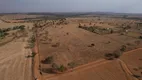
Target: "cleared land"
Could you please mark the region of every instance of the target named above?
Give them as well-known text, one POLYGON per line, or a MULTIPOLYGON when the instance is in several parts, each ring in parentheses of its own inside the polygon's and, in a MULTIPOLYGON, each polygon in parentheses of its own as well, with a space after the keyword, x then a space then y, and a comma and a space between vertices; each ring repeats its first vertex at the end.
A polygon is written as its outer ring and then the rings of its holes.
POLYGON ((142 78, 142 61, 141 63, 142 59, 142 48, 135 50, 124 54, 120 59, 124 61, 127 65, 131 71, 134 75, 135 76, 140 76, 138 77, 142 79, 141 76, 142 78))
POLYGON ((21 41, 23 40, 16 40, 18 41, 14 41, 7 44, 1 47, 0 48, 0 80, 31 80, 32 73, 31 70, 31 59, 29 58, 27 58, 25 57, 31 53, 30 50, 28 50, 24 48, 26 45, 26 43, 24 42, 21 41))
POLYGON ((9 29, 11 30, 9 31, 4 32, 8 34, 9 35, 5 35, 3 38, 2 34, 1 34, 0 39, 0 80, 31 80, 33 76, 32 75, 32 60, 31 58, 27 58, 28 55, 31 55, 31 50, 26 48, 26 47, 28 44, 27 39, 28 41, 28 33, 26 37, 25 34, 28 31, 26 31, 28 26, 31 27, 33 26, 32 23, 6 23, 0 20, 0 25, 1 33, 4 33, 2 31, 2 30, 10 28, 9 29), (20 29, 15 30, 11 29, 16 26, 20 26, 22 25, 26 26, 26 27, 25 31, 20 31, 20 29))
MULTIPOLYGON (((74 23, 73 21, 70 21, 69 24, 65 25, 60 25, 44 26, 44 28, 39 29, 38 34, 39 32, 39 50, 41 59, 44 59, 48 57, 49 56, 53 56, 54 58, 54 62, 58 64, 61 64, 66 65, 70 62, 74 62, 78 64, 78 65, 83 64, 96 60, 100 58, 103 58, 105 53, 111 53, 113 52, 121 49, 122 45, 126 45, 127 47, 126 51, 131 50, 142 46, 142 42, 138 37, 134 38, 124 35, 120 35, 120 33, 116 33, 101 35, 79 28, 78 27, 79 22, 74 23), (136 44, 136 42, 139 42, 139 44, 136 44), (57 45, 55 48, 54 45, 57 45), (92 45, 94 46, 91 46, 92 45)), ((46 64, 43 64, 43 68, 45 66, 46 68, 46 64)), ((114 27, 115 29, 115 26, 114 27)))
POLYGON ((96 64, 90 65, 82 68, 78 70, 73 70, 72 72, 59 75, 60 76, 53 76, 55 77, 44 79, 47 80, 95 80, 93 79, 102 80, 132 80, 132 77, 131 76, 127 76, 123 71, 117 60, 113 61, 108 61, 101 63, 103 62, 100 62, 96 64), (113 67, 112 65, 113 63, 113 67))
POLYGON ((136 25, 133 20, 131 21, 123 19, 108 19, 108 20, 103 18, 100 20, 96 19, 92 20, 92 18, 66 18, 68 19, 64 21, 61 20, 57 21, 44 22, 38 23, 44 25, 39 27, 37 33, 38 33, 39 49, 39 55, 41 63, 40 66, 41 71, 44 78, 44 79, 59 80, 69 79, 74 80, 80 80, 95 79, 100 80, 98 79, 111 80, 116 80, 122 78, 121 80, 134 80, 132 79, 138 80, 131 73, 130 75, 128 70, 127 63, 126 64, 118 60, 110 61, 110 63, 99 65, 100 63, 92 65, 88 69, 86 65, 87 70, 81 69, 80 68, 80 73, 75 67, 81 65, 96 61, 105 57, 104 55, 107 53, 113 53, 118 51, 122 51, 123 52, 132 50, 136 48, 142 47, 142 43, 141 39, 138 38, 141 34, 137 28, 135 27, 136 25), (70 65, 68 64, 72 63, 74 67, 73 72, 61 74, 62 75, 50 72, 50 70, 53 66, 53 63, 55 63, 57 67, 58 66, 64 65, 66 68, 70 70, 70 65), (93 32, 92 28, 87 29, 86 27, 91 27, 89 26, 94 27, 95 30, 99 32, 108 31, 108 33, 103 34, 99 34, 95 32, 93 32), (44 63, 41 61, 45 61, 49 59, 51 57, 53 58, 53 62, 50 63, 44 63), (110 70, 110 75, 106 75, 107 71, 109 72, 110 70), (86 28, 84 29, 80 28, 79 26, 82 26, 86 28), (109 32, 109 30, 113 30, 113 33, 109 32), (133 30, 135 30, 134 34, 133 36, 133 30), (121 27, 122 26, 123 26, 123 25, 128 27, 121 27), (67 24, 63 24, 66 22, 67 21, 67 24), (131 24, 128 26, 127 23, 131 24), (96 65, 99 67, 94 67, 96 65), (98 75, 98 77, 96 76, 94 75, 98 75), (131 28, 129 28, 130 25, 131 28), (111 68, 114 67, 116 68, 111 68))
POLYGON ((135 66, 141 65, 140 61, 137 60, 141 60, 138 58, 141 58, 141 53, 142 49, 140 49, 142 48, 126 52, 124 54, 120 59, 116 60, 109 61, 107 60, 100 60, 90 63, 77 67, 73 69, 68 72, 66 72, 63 74, 53 75, 43 76, 44 78, 44 80, 67 80, 65 79, 72 80, 89 80, 87 79, 92 80, 96 79, 99 80, 141 80, 141 70, 137 67, 135 66), (134 56, 134 60, 130 60, 133 59, 132 56, 134 56), (137 72, 136 71, 137 68, 137 72), (140 77, 138 77, 139 75, 140 77))
POLYGON ((93 79, 102 80, 137 80, 141 78, 142 70, 141 60, 142 55, 141 54, 142 50, 141 49, 137 51, 133 51, 126 53, 125 52, 142 47, 142 32, 141 34, 142 29, 140 21, 135 20, 131 20, 120 17, 121 18, 116 18, 103 16, 95 17, 86 16, 70 18, 61 17, 57 17, 53 15, 49 16, 37 15, 20 14, 12 15, 8 14, 8 15, 1 16, 0 24, 1 28, 0 33, 0 48, 0 80, 29 80, 33 79, 33 80, 37 79, 42 80, 95 80, 93 79), (25 25, 26 29, 21 28, 20 25, 25 25), (105 54, 109 54, 108 56, 105 54), (47 19, 52 18, 54 19, 47 19))

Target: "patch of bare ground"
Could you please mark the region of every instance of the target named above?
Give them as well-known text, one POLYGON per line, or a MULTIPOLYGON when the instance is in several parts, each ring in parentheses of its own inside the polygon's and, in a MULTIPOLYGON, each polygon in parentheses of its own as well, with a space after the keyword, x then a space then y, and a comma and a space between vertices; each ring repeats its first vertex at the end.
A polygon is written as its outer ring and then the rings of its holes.
MULTIPOLYGON (((84 18, 74 18, 72 19, 68 19, 66 20, 70 23, 65 24, 63 23, 64 21, 58 23, 58 21, 50 21, 49 23, 46 21, 40 22, 36 25, 34 25, 38 27, 39 49, 41 64, 41 72, 45 78, 53 80, 62 80, 67 79, 71 77, 71 80, 89 80, 93 79, 102 80, 133 80, 134 77, 138 77, 139 76, 130 74, 130 71, 127 66, 127 63, 124 63, 125 61, 115 59, 111 61, 106 60, 105 64, 100 63, 96 64, 92 64, 91 67, 86 66, 80 69, 80 73, 77 69, 76 71, 77 66, 84 66, 84 64, 90 63, 98 60, 104 58, 104 54, 109 54, 109 52, 112 56, 114 52, 125 52, 142 46, 141 40, 136 36, 140 36, 136 34, 128 34, 130 29, 130 33, 134 28, 137 32, 138 31, 136 27, 136 29, 132 26, 135 26, 134 22, 132 21, 120 19, 112 19, 98 18, 94 19, 84 18), (67 73, 66 74, 66 70, 64 74, 58 74, 64 72, 67 68, 67 72, 70 67, 74 67, 73 72, 67 73), (104 33, 103 32, 111 30, 115 30, 116 28, 116 32, 111 31, 110 33, 102 34, 95 33, 95 31, 104 33), (85 26, 85 29, 79 28, 80 23, 84 28, 85 26), (99 28, 92 29, 92 27, 96 27, 96 26, 99 28), (100 67, 97 67, 93 68, 95 65, 100 67), (86 28, 86 27, 90 27, 91 25, 91 28, 86 28), (53 72, 53 68, 56 69, 53 72), (56 76, 51 78, 50 76, 56 76), (57 22, 58 24, 55 23, 57 22), (98 64, 103 64, 101 65, 98 64), (112 67, 113 64, 113 69, 112 67)), ((116 56, 121 56, 117 53, 113 55, 118 58, 120 58, 116 56)), ((139 32, 136 33, 140 34, 139 32)))
POLYGON ((120 63, 116 60, 112 61, 105 61, 97 63, 92 64, 87 66, 84 66, 79 69, 75 70, 73 68, 73 71, 68 73, 62 74, 58 76, 58 75, 53 76, 55 77, 47 78, 45 76, 45 80, 89 80, 87 79, 92 80, 96 79, 99 80, 132 80, 131 76, 126 76, 121 67, 119 64, 120 63), (113 67, 112 65, 113 63, 113 67), (130 79, 127 79, 128 78, 130 79))
POLYGON ((142 56, 142 48, 141 48, 128 52, 124 53, 124 55, 122 55, 120 59, 124 61, 133 75, 135 77, 139 79, 142 79, 142 62, 141 64, 142 56))
POLYGON ((0 47, 0 80, 31 80, 32 73, 31 72, 31 60, 30 58, 26 58, 27 55, 31 54, 31 51, 29 49, 25 49, 25 47, 27 44, 27 42, 23 42, 23 41, 19 39, 15 41, 13 41, 4 45, 0 47))

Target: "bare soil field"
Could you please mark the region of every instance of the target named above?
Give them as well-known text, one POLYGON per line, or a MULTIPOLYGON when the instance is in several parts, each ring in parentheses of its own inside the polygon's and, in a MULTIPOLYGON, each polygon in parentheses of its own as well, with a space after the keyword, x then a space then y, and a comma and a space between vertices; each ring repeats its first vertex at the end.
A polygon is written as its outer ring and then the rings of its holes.
POLYGON ((124 45, 131 44, 129 45, 127 50, 138 48, 139 45, 142 45, 142 41, 137 38, 129 37, 130 36, 121 35, 117 33, 113 34, 100 35, 78 28, 78 24, 72 23, 71 24, 65 25, 56 26, 56 28, 54 27, 49 27, 43 30, 39 31, 40 37, 40 47, 39 51, 42 59, 46 58, 46 56, 54 56, 56 60, 54 60, 55 62, 66 65, 68 65, 66 64, 73 61, 78 62, 80 62, 76 64, 81 64, 88 63, 88 62, 96 60, 103 57, 105 53, 114 52, 112 51, 119 50, 123 44, 124 45), (55 47, 52 46, 55 44, 59 44, 59 46, 55 47), (93 48, 89 46, 92 44, 94 44, 93 48), (134 43, 138 40, 139 44, 134 43), (43 32, 48 32, 47 34, 43 32), (49 38, 50 40, 49 42, 48 40, 49 38), (44 38, 47 38, 47 41, 46 39, 44 38))
POLYGON ((31 80, 32 73, 31 72, 31 60, 30 58, 26 58, 27 55, 31 54, 30 50, 23 48, 27 45, 26 42, 22 42, 22 40, 18 40, 11 42, 5 45, 0 47, 0 57, 1 55, 0 60, 0 80, 31 80))
MULTIPOLYGON (((127 65, 134 75, 135 76, 142 77, 142 61, 141 63, 142 57, 142 48, 135 50, 125 53, 124 52, 124 56, 123 54, 120 59, 124 61, 127 65)), ((142 78, 141 77, 141 79, 142 79, 142 78)))
POLYGON ((102 80, 132 80, 132 77, 131 76, 127 76, 127 73, 126 75, 124 71, 123 73, 123 71, 117 60, 113 61, 110 61, 106 62, 108 61, 101 63, 103 62, 100 62, 96 64, 91 65, 86 67, 82 67, 82 68, 77 70, 73 70, 73 71, 68 73, 62 74, 58 76, 59 75, 50 78, 44 79, 47 80, 95 80, 93 79, 102 80), (113 67, 112 65, 113 63, 113 67))
POLYGON ((0 44, 5 42, 6 44, 0 46, 0 80, 31 80, 31 79, 35 80, 39 79, 40 80, 95 80, 93 79, 102 80, 138 80, 138 76, 140 79, 142 72, 141 57, 142 57, 141 53, 142 51, 141 49, 137 51, 133 51, 130 50, 136 49, 142 47, 142 27, 140 27, 140 21, 134 20, 130 20, 122 18, 100 17, 95 17, 89 16, 70 18, 61 18, 61 17, 51 20, 45 17, 41 18, 41 21, 35 21, 29 18, 35 19, 44 15, 37 15, 19 14, 11 15, 7 15, 1 16, 0 25, 0 44), (31 20, 31 22, 26 22, 25 19, 31 20), (24 29, 20 27, 24 24, 24 29), (21 24, 20 21, 25 21, 21 24), (131 51, 131 52, 127 53, 127 51, 131 51))
MULTIPOLYGON (((71 63, 75 64, 75 67, 81 65, 96 61, 99 59, 105 58, 104 54, 108 53, 112 53, 117 51, 121 51, 123 52, 132 50, 138 48, 142 47, 142 40, 138 38, 141 34, 137 28, 135 27, 136 25, 134 20, 116 19, 111 18, 107 19, 108 18, 102 18, 98 20, 97 18, 91 19, 93 18, 68 18, 65 20, 69 23, 65 24, 55 24, 59 22, 58 21, 51 21, 51 23, 53 22, 53 24, 48 25, 45 21, 46 25, 42 26, 39 27, 38 31, 39 51, 41 64, 40 65, 43 76, 46 77, 52 75, 52 73, 48 72, 48 69, 52 68, 54 63, 58 66, 63 65, 67 68, 70 68, 69 64, 71 63), (108 30, 110 29, 115 30, 120 29, 120 32, 118 31, 106 34, 99 34, 91 32, 81 28, 79 28, 80 24, 82 26, 95 26, 99 27, 94 29, 101 30, 108 30), (52 64, 47 63, 43 63, 43 61, 47 61, 50 57, 53 58, 53 62, 50 63, 52 64), (134 29, 135 30, 134 35, 132 34, 134 29)), ((63 77, 62 75, 56 78, 55 79, 56 80, 63 80, 69 77, 70 76, 74 76, 73 79, 71 77, 71 80, 82 80, 82 79, 86 80, 88 77, 86 79, 84 75, 88 75, 93 72, 91 70, 96 68, 91 68, 88 72, 88 73, 77 72, 73 73, 67 73, 67 75, 63 77), (82 77, 77 77, 81 75, 82 77)), ((122 72, 120 71, 121 74, 126 68, 128 67, 122 66, 120 65, 120 61, 115 60, 117 61, 112 61, 113 65, 116 65, 122 72)), ((126 72, 124 71, 125 76, 126 77, 120 80, 132 80, 133 76, 128 74, 127 73, 127 69, 126 72)), ((111 77, 109 77, 108 76, 108 80, 118 80, 111 77)), ((112 64, 106 65, 108 64, 105 64, 101 66, 103 66, 107 65, 108 67, 112 66, 112 64)), ((119 75, 119 71, 119 70, 117 71, 111 71, 114 72, 118 72, 117 74, 119 75)), ((100 71, 100 74, 104 74, 104 72, 100 71)), ((107 78, 102 78, 106 80, 107 80, 107 78)), ((104 69, 100 69, 98 70, 103 70, 104 69)), ((94 75, 97 73, 93 73, 94 75)), ((51 80, 55 80, 53 79, 55 78, 51 79, 51 80)), ((43 24, 43 23, 44 22, 40 23, 43 24)))
POLYGON ((6 23, 2 21, 1 20, 0 27, 1 32, 0 39, 0 57, 1 55, 0 60, 0 80, 31 80, 33 76, 31 75, 33 74, 32 71, 32 58, 27 58, 27 56, 31 55, 31 50, 26 48, 28 44, 28 38, 27 27, 32 28, 33 24, 34 23, 6 23), (18 29, 13 30, 13 28, 17 26, 22 26, 20 25, 24 25, 25 30, 20 30, 20 28, 18 29), (7 30, 9 29, 9 31, 4 31, 4 30, 8 29, 7 30), (27 36, 24 35, 26 35, 27 33, 27 36), (4 36, 3 34, 4 32, 4 36))

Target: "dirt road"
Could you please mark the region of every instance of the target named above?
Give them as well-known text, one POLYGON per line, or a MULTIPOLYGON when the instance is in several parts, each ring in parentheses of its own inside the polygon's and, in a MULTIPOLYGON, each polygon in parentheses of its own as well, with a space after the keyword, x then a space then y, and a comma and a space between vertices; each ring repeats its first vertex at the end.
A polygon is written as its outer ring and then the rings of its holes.
POLYGON ((128 80, 139 80, 137 78, 133 77, 134 74, 132 73, 128 67, 125 62, 119 59, 117 60, 119 61, 121 66, 127 77, 127 79, 128 80), (131 76, 132 77, 129 77, 127 76, 131 76))
POLYGON ((36 54, 33 60, 33 73, 34 79, 42 80, 42 77, 40 71, 40 56, 39 49, 38 45, 39 47, 38 42, 38 38, 36 33, 35 38, 36 36, 35 48, 34 46, 33 50, 36 54))

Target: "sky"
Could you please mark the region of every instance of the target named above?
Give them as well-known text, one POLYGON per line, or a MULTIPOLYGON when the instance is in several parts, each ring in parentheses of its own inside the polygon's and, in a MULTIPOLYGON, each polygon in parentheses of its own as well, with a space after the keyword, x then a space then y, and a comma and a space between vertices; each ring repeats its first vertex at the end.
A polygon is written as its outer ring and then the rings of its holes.
POLYGON ((5 13, 22 12, 108 12, 125 13, 142 13, 142 0, 0 0, 0 13, 5 13))

